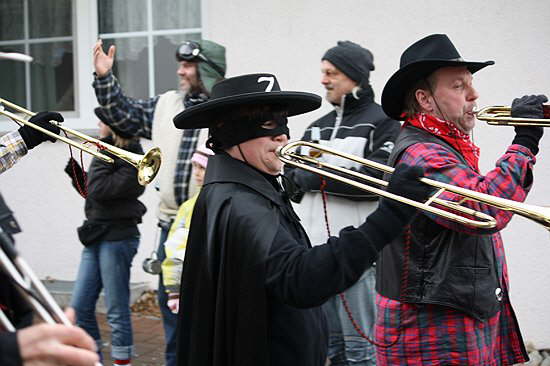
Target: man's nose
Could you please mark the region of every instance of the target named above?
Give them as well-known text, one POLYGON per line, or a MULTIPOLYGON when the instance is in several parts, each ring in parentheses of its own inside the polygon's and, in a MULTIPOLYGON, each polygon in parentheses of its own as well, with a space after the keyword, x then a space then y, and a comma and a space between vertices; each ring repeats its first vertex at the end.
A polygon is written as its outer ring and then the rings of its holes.
POLYGON ((286 144, 288 141, 288 136, 285 134, 281 134, 274 137, 277 142, 281 142, 282 144, 286 144))
POLYGON ((468 91, 467 98, 468 101, 474 101, 478 99, 479 97, 479 95, 476 89, 472 86, 471 86, 468 91))

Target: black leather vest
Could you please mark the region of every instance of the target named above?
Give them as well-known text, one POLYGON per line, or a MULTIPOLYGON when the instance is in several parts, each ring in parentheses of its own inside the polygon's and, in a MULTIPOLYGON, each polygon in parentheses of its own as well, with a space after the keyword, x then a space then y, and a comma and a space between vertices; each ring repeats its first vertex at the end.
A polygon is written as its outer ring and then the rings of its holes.
MULTIPOLYGON (((383 296, 404 302, 423 304, 436 304, 454 308, 480 320, 485 320, 499 311, 504 290, 499 283, 496 259, 491 235, 474 235, 457 232, 440 226, 423 214, 419 214, 411 224, 409 245, 405 245, 404 235, 383 248, 377 263, 377 291, 383 296)), ((400 133, 389 159, 389 164, 394 165, 404 150, 415 143, 426 142, 439 144, 454 154, 460 160, 466 164, 464 158, 453 148, 442 140, 426 132, 413 127, 407 127, 400 133)))

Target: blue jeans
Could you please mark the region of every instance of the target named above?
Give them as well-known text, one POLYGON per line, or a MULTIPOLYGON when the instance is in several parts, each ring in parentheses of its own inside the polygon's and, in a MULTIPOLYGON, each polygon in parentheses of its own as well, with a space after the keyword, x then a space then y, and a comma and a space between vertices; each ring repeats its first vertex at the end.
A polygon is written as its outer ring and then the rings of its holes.
POLYGON ((131 318, 129 303, 129 284, 131 264, 139 245, 139 236, 117 241, 104 241, 85 247, 82 253, 80 265, 71 303, 75 310, 77 317, 77 325, 83 328, 97 343, 99 348, 102 343, 95 313, 96 304, 103 287, 105 296, 105 302, 107 309, 107 320, 112 330, 112 358, 120 360, 131 359, 133 351, 133 344, 131 318))
MULTIPOLYGON (((160 273, 158 287, 158 300, 163 322, 166 346, 165 351, 165 366, 176 366, 176 331, 178 319, 178 315, 171 312, 167 305, 168 298, 163 281, 162 273, 160 273)), ((166 257, 164 244, 168 235, 170 227, 170 223, 164 223, 159 223, 161 230, 159 240, 159 245, 157 251, 157 257, 162 262, 166 257)))
MULTIPOLYGON (((323 306, 327 316, 329 327, 329 348, 328 355, 332 366, 341 366, 345 365, 356 366, 374 366, 376 362, 375 346, 359 335, 353 326, 339 296, 334 296, 326 302, 323 306)), ((344 292, 345 298, 355 321, 366 335, 372 340, 374 323, 376 318, 375 294, 375 266, 365 272, 357 283, 344 292)))

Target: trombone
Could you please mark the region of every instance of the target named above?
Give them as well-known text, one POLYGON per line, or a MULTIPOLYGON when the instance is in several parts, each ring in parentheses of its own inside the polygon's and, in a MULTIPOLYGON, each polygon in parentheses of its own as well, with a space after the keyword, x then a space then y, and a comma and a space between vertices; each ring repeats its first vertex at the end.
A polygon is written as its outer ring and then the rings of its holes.
POLYGON ((425 202, 418 202, 354 180, 333 173, 324 169, 336 171, 359 179, 368 182, 382 186, 389 185, 386 181, 331 164, 320 161, 314 158, 297 153, 292 150, 299 147, 306 146, 323 153, 327 153, 391 174, 395 169, 377 162, 352 155, 318 144, 302 141, 295 141, 287 144, 276 151, 280 160, 287 164, 351 185, 362 190, 404 203, 461 224, 480 229, 490 229, 496 227, 496 220, 490 215, 460 205, 461 202, 455 202, 437 198, 444 192, 451 192, 464 197, 461 201, 472 200, 520 215, 543 225, 546 229, 550 231, 550 208, 543 207, 526 204, 470 190, 423 177, 420 181, 439 190, 425 202), (446 208, 455 213, 432 206, 432 203, 446 208), (461 215, 467 215, 473 217, 473 219, 468 218, 461 215))
MULTIPOLYGON (((118 157, 132 165, 138 170, 138 182, 142 185, 147 185, 154 179, 160 168, 162 158, 159 147, 155 147, 149 150, 143 155, 130 152, 103 142, 99 140, 64 126, 54 121, 49 121, 55 124, 62 130, 69 134, 74 136, 85 142, 89 142, 95 144, 102 150, 104 150, 118 157)), ((69 145, 88 153, 108 163, 113 163, 114 161, 111 157, 96 151, 86 146, 82 143, 75 142, 69 138, 59 135, 30 122, 5 109, 6 106, 18 112, 30 116, 36 115, 35 113, 8 101, 0 97, 0 113, 17 122, 35 129, 49 136, 64 142, 69 145)))
MULTIPOLYGON (((4 270, 5 274, 12 280, 21 293, 30 303, 33 308, 46 323, 53 324, 59 323, 68 326, 74 326, 70 321, 43 284, 38 278, 26 261, 18 254, 9 235, 0 228, 0 270, 4 270)), ((0 323, 9 333, 17 331, 4 312, 0 308, 0 323)), ((95 366, 101 366, 98 362, 95 366)))
POLYGON ((550 127, 550 105, 543 105, 543 119, 527 118, 523 118, 511 117, 511 106, 490 106, 474 112, 478 120, 486 121, 489 125, 518 126, 533 126, 550 127))

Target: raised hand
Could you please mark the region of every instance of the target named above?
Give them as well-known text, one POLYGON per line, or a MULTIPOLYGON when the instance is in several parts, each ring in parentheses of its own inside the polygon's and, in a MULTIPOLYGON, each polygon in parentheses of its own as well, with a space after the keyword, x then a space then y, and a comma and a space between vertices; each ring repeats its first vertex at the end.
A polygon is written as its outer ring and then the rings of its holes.
POLYGON ((113 66, 116 47, 113 45, 110 46, 107 55, 103 50, 103 46, 102 41, 100 38, 95 44, 93 48, 93 61, 95 72, 98 77, 103 77, 109 73, 113 66))
MULTIPOLYGON (((517 98, 513 100, 511 108, 511 116, 517 118, 543 119, 544 117, 543 103, 549 101, 546 95, 527 95, 520 98, 517 98)), ((516 134, 512 143, 521 145, 527 147, 535 155, 539 152, 539 142, 544 132, 543 127, 537 126, 526 126, 516 126, 514 127, 516 134)))

